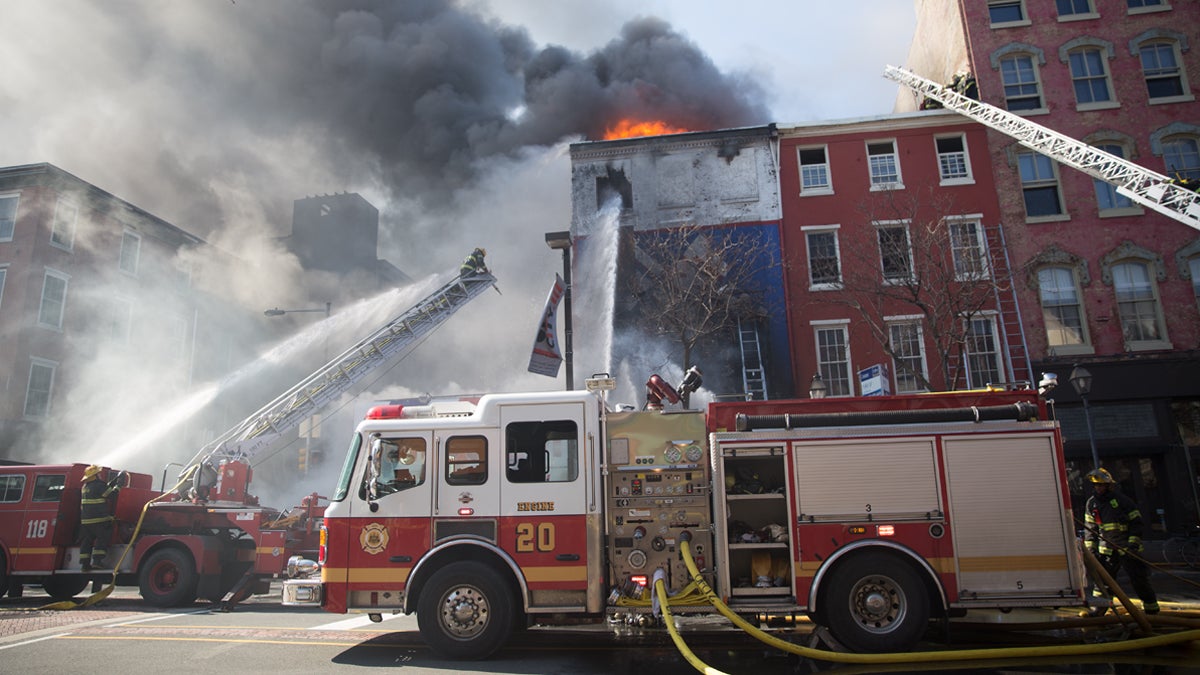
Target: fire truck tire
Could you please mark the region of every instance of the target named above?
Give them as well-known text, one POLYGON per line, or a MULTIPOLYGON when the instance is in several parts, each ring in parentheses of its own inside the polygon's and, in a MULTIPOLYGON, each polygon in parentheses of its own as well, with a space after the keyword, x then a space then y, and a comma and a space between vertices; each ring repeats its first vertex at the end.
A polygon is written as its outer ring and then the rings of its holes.
POLYGON ((42 582, 42 588, 53 599, 59 601, 70 600, 83 591, 91 581, 88 577, 81 575, 57 575, 44 578, 42 582))
POLYGON ((877 553, 864 553, 846 560, 832 574, 828 591, 824 595, 822 615, 834 637, 847 647, 857 652, 902 652, 910 650, 925 632, 930 614, 930 606, 927 591, 921 579, 911 566, 893 555, 877 553))
POLYGON ((446 658, 462 660, 475 660, 487 658, 501 647, 512 633, 514 614, 514 597, 509 585, 495 570, 481 563, 472 561, 459 561, 447 565, 435 573, 423 587, 418 604, 418 626, 423 638, 435 652, 446 658))
POLYGON ((171 607, 188 605, 196 599, 198 580, 194 562, 189 553, 173 548, 165 548, 155 552, 142 564, 139 576, 140 595, 148 604, 158 607, 171 607))
POLYGON ((8 592, 9 580, 7 573, 5 558, 5 552, 0 549, 0 597, 2 597, 8 592))

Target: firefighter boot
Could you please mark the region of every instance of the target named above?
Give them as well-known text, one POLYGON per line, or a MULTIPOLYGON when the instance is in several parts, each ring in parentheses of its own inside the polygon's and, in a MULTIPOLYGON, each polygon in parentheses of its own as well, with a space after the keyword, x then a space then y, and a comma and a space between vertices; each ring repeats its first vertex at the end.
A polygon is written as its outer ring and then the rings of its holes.
POLYGON ((100 556, 94 555, 91 561, 91 564, 87 566, 89 570, 90 569, 105 569, 105 556, 100 556))

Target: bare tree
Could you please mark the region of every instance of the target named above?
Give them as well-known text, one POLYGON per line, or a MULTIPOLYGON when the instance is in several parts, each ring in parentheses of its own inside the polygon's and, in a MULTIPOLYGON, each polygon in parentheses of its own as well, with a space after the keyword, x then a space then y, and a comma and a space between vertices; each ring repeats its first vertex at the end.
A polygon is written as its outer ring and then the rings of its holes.
POLYGON ((841 292, 818 294, 818 300, 852 308, 895 364, 897 382, 906 379, 917 388, 935 390, 929 374, 921 370, 917 341, 932 348, 931 358, 940 367, 947 390, 969 384, 966 369, 973 355, 977 360, 969 366, 980 372, 1000 365, 979 361, 983 342, 994 338, 994 334, 982 335, 974 321, 996 307, 996 292, 1002 282, 994 277, 988 257, 984 224, 977 218, 963 217, 945 192, 930 190, 879 191, 859 205, 859 226, 846 231, 841 242, 841 292), (897 316, 915 317, 907 321, 887 320, 897 316))
POLYGON ((631 281, 630 287, 640 319, 657 334, 667 337, 680 346, 682 368, 689 368, 695 349, 706 340, 733 332, 740 322, 755 322, 765 318, 770 309, 760 289, 763 271, 779 266, 778 249, 757 228, 685 225, 668 229, 635 233, 634 244, 638 273, 631 281))

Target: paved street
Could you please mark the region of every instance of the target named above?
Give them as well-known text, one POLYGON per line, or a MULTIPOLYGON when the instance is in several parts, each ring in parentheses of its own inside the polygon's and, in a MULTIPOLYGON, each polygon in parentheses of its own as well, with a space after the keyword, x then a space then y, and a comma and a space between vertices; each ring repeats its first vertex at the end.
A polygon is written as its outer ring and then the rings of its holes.
MULTIPOLYGON (((495 658, 485 662, 457 662, 438 659, 421 642, 414 617, 390 617, 378 625, 359 615, 335 615, 316 610, 297 610, 280 607, 278 593, 254 598, 231 613, 213 613, 207 604, 158 612, 144 605, 133 588, 120 588, 98 606, 70 611, 39 610, 48 600, 37 588, 29 588, 23 598, 0 599, 0 662, 5 672, 81 672, 100 662, 105 672, 128 674, 161 672, 294 673, 337 671, 365 667, 401 667, 412 673, 478 672, 483 673, 651 673, 669 675, 697 672, 681 656, 664 630, 613 629, 607 626, 584 626, 567 629, 536 627, 516 636, 495 658)), ((727 626, 722 618, 688 619, 685 638, 703 661, 725 672, 762 674, 807 672, 869 673, 886 671, 878 666, 850 666, 802 659, 765 647, 727 626)), ((1141 672, 1144 665, 1162 666, 1160 672, 1200 674, 1200 649, 1167 648, 1152 653, 1103 657, 964 664, 943 672, 999 673, 1030 665, 1045 673, 1077 673, 1080 662, 1098 665, 1089 673, 1141 672)), ((1169 614, 1200 616, 1200 573, 1190 570, 1176 578, 1157 572, 1154 577, 1169 614)), ((798 644, 807 644, 808 623, 779 635, 798 644)), ((908 670, 885 669, 889 672, 928 672, 926 667, 910 666, 908 670)), ((1016 611, 1004 620, 1026 619, 1016 611)), ((960 632, 959 641, 973 639, 960 632)))

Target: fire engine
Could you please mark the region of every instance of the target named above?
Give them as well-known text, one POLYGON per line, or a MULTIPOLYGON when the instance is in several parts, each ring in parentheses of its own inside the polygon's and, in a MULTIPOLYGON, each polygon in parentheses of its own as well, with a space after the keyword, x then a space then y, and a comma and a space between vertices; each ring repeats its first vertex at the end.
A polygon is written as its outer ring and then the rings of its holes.
POLYGON ((610 408, 605 397, 611 378, 589 378, 587 391, 492 394, 469 400, 438 400, 419 406, 383 405, 372 409, 355 432, 324 518, 318 560, 291 559, 283 604, 366 614, 378 622, 384 613, 415 613, 422 636, 436 652, 452 658, 485 658, 501 646, 516 627, 565 621, 635 619, 654 612, 647 586, 654 577, 664 578, 673 612, 700 611, 680 547, 685 540, 706 583, 738 613, 806 614, 853 651, 905 651, 923 634, 928 619, 973 609, 1083 605, 1084 573, 1074 533, 1060 431, 1038 391, 1023 389, 898 396, 710 403, 705 411, 675 409, 680 396, 699 384, 694 369, 677 389, 651 376, 644 409, 610 408))
POLYGON ((122 485, 112 509, 118 526, 105 558, 116 569, 83 572, 77 542, 83 464, 0 466, 0 592, 19 592, 25 584, 39 584, 50 596, 64 601, 82 592, 91 581, 112 577, 114 584, 137 584, 145 601, 158 607, 185 605, 199 597, 232 605, 254 592, 267 593, 271 579, 281 576, 291 555, 316 555, 318 525, 326 500, 314 493, 286 512, 264 506, 249 492, 253 471, 251 462, 256 455, 350 389, 376 368, 400 359, 464 305, 496 283, 489 271, 452 279, 203 448, 183 472, 177 485, 164 491, 153 490, 151 475, 103 469, 104 478, 122 485))

